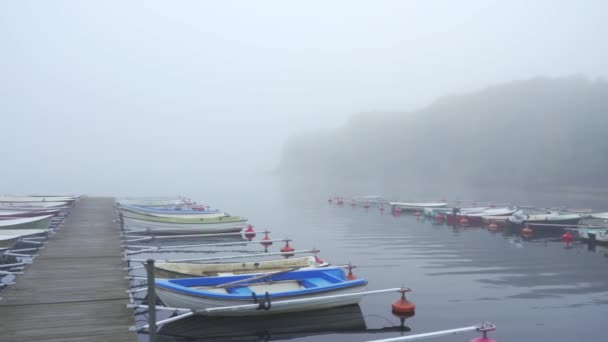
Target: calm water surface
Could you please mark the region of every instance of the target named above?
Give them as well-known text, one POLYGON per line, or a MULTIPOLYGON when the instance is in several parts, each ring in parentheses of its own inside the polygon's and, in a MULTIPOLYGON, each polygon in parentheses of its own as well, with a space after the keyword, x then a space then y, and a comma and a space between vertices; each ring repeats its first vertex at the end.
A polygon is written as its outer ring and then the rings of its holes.
MULTIPOLYGON (((396 217, 376 209, 328 204, 325 197, 282 192, 276 183, 259 187, 251 186, 235 193, 215 192, 215 196, 205 196, 204 191, 191 197, 208 202, 235 215, 244 215, 260 230, 272 230, 271 238, 292 238, 295 249, 319 248, 323 259, 336 264, 351 262, 358 266, 355 273, 369 281, 368 290, 407 286, 415 290, 407 297, 417 305, 416 315, 406 320, 405 325, 411 332, 399 332, 399 319, 391 315, 390 304, 398 298, 398 294, 385 294, 365 297, 359 306, 266 319, 215 319, 193 318, 162 327, 163 341, 263 341, 267 340, 322 341, 363 341, 472 325, 482 321, 497 323, 498 331, 490 335, 498 341, 536 341, 569 342, 582 337, 595 341, 606 340, 602 325, 608 315, 608 249, 577 243, 571 248, 565 248, 558 236, 538 236, 528 241, 502 231, 492 232, 482 228, 452 228, 406 215, 396 217)), ((204 253, 197 251, 172 252, 153 255, 143 254, 138 257, 174 258, 228 254, 263 250, 257 245, 211 248, 204 253)), ((432 341, 469 341, 476 334, 437 338, 432 341)), ((281 245, 275 243, 270 251, 278 251, 281 245)), ((186 244, 181 240, 166 243, 186 244)))

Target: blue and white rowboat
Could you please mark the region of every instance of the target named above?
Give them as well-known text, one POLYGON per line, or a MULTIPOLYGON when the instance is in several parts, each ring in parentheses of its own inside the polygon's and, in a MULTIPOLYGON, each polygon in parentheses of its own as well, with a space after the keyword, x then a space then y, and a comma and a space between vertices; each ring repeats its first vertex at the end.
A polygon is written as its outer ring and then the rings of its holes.
POLYGON ((271 301, 311 298, 312 299, 288 305, 280 305, 267 310, 260 310, 252 308, 224 311, 212 311, 202 314, 218 316, 243 316, 264 315, 325 309, 359 303, 361 296, 356 295, 332 298, 332 295, 356 293, 361 290, 367 285, 367 281, 363 279, 348 280, 343 269, 339 268, 325 268, 263 275, 246 275, 173 279, 159 280, 155 282, 158 296, 169 307, 185 308, 195 310, 203 310, 211 308, 253 303, 254 294, 262 301, 267 291, 271 301))

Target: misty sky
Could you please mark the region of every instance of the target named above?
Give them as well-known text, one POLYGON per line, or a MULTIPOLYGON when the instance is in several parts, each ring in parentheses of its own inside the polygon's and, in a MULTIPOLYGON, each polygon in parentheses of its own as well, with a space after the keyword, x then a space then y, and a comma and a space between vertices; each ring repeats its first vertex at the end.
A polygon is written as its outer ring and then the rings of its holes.
POLYGON ((194 182, 199 186, 229 185, 234 176, 244 179, 273 169, 278 163, 281 147, 286 138, 299 132, 338 128, 354 113, 373 111, 407 111, 422 107, 441 95, 471 91, 490 84, 539 76, 581 75, 604 78, 608 75, 608 20, 608 1, 163 1, 0 1, 0 114, 2 119, 0 193, 46 192, 114 194, 179 193, 194 182))

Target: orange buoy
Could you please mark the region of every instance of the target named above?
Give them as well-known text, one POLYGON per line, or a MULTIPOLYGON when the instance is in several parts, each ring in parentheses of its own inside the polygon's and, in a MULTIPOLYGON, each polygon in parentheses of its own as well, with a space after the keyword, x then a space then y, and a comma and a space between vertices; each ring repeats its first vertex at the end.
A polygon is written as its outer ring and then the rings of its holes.
POLYGON ((249 240, 250 242, 256 235, 252 225, 248 225, 246 231, 245 229, 244 234, 245 238, 249 240))
POLYGON ((285 246, 283 246, 280 250, 285 258, 290 258, 288 257, 294 256, 294 253, 289 253, 292 252, 295 250, 292 246, 289 245, 289 241, 291 240, 286 239, 285 242, 285 246))
POLYGON ((354 280, 358 278, 352 273, 353 268, 356 268, 356 266, 352 265, 353 264, 349 262, 348 267, 347 265, 348 273, 346 276, 347 279, 350 280, 354 280))
POLYGON ((400 315, 411 315, 415 313, 415 304, 406 299, 405 293, 412 291, 410 288, 402 288, 397 291, 401 293, 401 298, 391 304, 393 314, 400 315))

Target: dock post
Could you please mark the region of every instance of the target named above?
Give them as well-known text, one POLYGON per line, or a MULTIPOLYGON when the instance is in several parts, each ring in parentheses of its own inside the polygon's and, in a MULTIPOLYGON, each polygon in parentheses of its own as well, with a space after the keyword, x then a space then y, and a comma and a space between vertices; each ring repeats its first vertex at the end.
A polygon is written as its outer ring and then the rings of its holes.
POLYGON ((148 299, 148 322, 149 326, 148 330, 149 334, 149 342, 157 342, 156 310, 156 298, 155 287, 154 264, 154 259, 148 259, 146 263, 147 275, 148 299))

